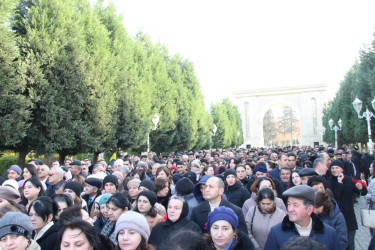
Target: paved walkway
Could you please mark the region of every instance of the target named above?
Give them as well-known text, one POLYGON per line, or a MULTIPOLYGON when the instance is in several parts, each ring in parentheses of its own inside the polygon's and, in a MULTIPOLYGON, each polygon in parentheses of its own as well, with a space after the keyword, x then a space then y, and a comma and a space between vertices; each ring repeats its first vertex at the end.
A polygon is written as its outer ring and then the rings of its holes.
POLYGON ((355 203, 355 212, 359 229, 356 231, 355 242, 355 249, 358 250, 367 250, 368 248, 369 243, 371 239, 369 231, 369 228, 363 227, 361 223, 360 210, 362 208, 364 208, 366 203, 364 197, 360 197, 359 199, 358 197, 358 203, 355 203))

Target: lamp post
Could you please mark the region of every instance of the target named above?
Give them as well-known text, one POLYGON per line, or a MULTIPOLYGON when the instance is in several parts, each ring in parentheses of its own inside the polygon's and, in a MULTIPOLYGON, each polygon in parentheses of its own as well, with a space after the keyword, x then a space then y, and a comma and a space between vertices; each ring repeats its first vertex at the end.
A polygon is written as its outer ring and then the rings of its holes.
MULTIPOLYGON (((241 132, 237 131, 237 142, 239 142, 239 139, 240 133, 241 132)), ((239 146, 238 144, 237 146, 239 146)))
POLYGON ((325 133, 326 129, 327 128, 323 127, 321 129, 321 139, 323 143, 323 137, 325 133))
POLYGON ((341 130, 342 126, 342 122, 341 117, 338 122, 339 127, 335 126, 337 125, 333 126, 334 125, 334 121, 331 119, 330 118, 329 123, 330 129, 335 131, 335 146, 336 150, 338 148, 337 139, 337 131, 341 130))
MULTIPOLYGON (((360 114, 362 107, 362 101, 358 99, 358 96, 353 102, 352 104, 358 115, 358 118, 363 119, 361 118, 366 118, 367 122, 368 134, 368 140, 369 138, 368 145, 371 156, 373 153, 373 145, 371 135, 371 126, 370 121, 372 117, 375 117, 375 115, 370 111, 369 110, 367 106, 366 105, 366 110, 362 115, 360 114)), ((375 110, 375 97, 374 99, 371 103, 373 109, 375 110)))
MULTIPOLYGON (((214 137, 217 131, 217 127, 215 123, 214 126, 212 130, 212 137, 213 135, 214 137)), ((210 152, 212 152, 212 148, 210 146, 210 152)), ((211 136, 211 141, 212 139, 212 138, 211 136)), ((213 144, 213 141, 212 142, 213 144)))
MULTIPOLYGON (((152 119, 152 122, 154 126, 151 126, 151 130, 156 130, 158 122, 159 122, 160 118, 160 116, 159 115, 155 113, 152 119)), ((148 133, 147 142, 147 152, 150 152, 150 132, 148 133)))

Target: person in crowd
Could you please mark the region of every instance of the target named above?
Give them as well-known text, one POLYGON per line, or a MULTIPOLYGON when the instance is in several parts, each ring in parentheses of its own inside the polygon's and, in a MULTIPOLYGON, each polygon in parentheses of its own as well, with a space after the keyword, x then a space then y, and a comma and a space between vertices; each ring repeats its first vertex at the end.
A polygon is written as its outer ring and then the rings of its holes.
POLYGON ((355 250, 355 242, 354 242, 356 230, 358 229, 358 226, 354 210, 354 205, 353 196, 356 192, 362 195, 367 195, 367 189, 359 182, 353 182, 352 177, 344 175, 344 167, 342 162, 338 160, 333 160, 330 166, 332 177, 330 178, 330 182, 334 196, 334 197, 338 204, 345 218, 347 227, 348 235, 348 250, 355 250))
POLYGON ((165 178, 156 178, 154 183, 155 191, 155 192, 157 196, 157 202, 164 206, 164 207, 167 211, 168 202, 170 195, 171 197, 170 185, 169 181, 165 178))
POLYGON ((186 173, 186 163, 185 163, 182 161, 177 161, 176 164, 177 169, 179 173, 183 175, 184 174, 186 173))
POLYGON ((16 181, 20 181, 22 172, 21 168, 17 165, 11 165, 7 171, 7 178, 10 179, 15 179, 16 181))
POLYGON ((348 245, 347 226, 346 228, 345 219, 339 208, 338 204, 332 199, 330 199, 326 192, 320 189, 315 192, 316 194, 314 208, 314 212, 321 220, 323 222, 335 229, 339 238, 342 249, 346 249, 348 245))
POLYGON ((288 215, 284 218, 282 222, 272 227, 268 235, 265 246, 265 249, 279 249, 283 247, 291 237, 296 236, 310 237, 324 245, 328 250, 341 249, 341 247, 335 229, 325 224, 313 213, 315 200, 315 193, 314 189, 306 185, 299 185, 291 188, 284 192, 283 195, 287 199, 288 215))
POLYGON ((146 190, 153 191, 154 191, 154 185, 153 181, 149 180, 151 179, 146 179, 142 181, 141 181, 139 185, 139 192, 146 190))
POLYGON ((116 234, 114 233, 115 229, 115 225, 118 219, 122 214, 127 212, 129 210, 130 204, 129 200, 128 199, 125 194, 121 193, 114 193, 108 200, 106 204, 107 204, 107 208, 108 218, 109 219, 102 229, 101 234, 109 238, 114 245, 117 245, 116 234))
POLYGON ((172 183, 172 177, 170 171, 167 167, 159 167, 156 172, 156 178, 163 178, 167 179, 170 184, 172 183))
POLYGON ((107 175, 103 180, 103 188, 105 193, 108 193, 113 194, 118 192, 118 180, 116 176, 112 175, 107 175))
POLYGON ((0 208, 4 206, 9 205, 16 207, 19 211, 24 212, 25 212, 25 209, 23 205, 19 204, 18 203, 21 196, 19 192, 13 188, 8 186, 0 186, 0 208))
POLYGON ((100 179, 92 177, 93 178, 89 177, 85 179, 84 195, 82 195, 82 199, 87 203, 88 212, 91 213, 93 208, 94 202, 97 197, 101 195, 101 193, 100 189, 102 185, 102 181, 100 179))
POLYGON ((71 167, 71 171, 73 176, 73 179, 76 181, 81 182, 81 184, 84 184, 80 181, 83 181, 87 176, 82 170, 82 164, 80 160, 75 160, 68 165, 71 167), (79 178, 82 176, 84 178, 79 178))
POLYGON ((200 179, 201 175, 201 164, 200 160, 196 159, 190 162, 190 170, 188 170, 194 173, 195 173, 196 177, 196 181, 200 179))
POLYGON ((49 175, 48 175, 50 170, 48 166, 47 165, 41 164, 37 169, 37 176, 41 183, 42 183, 45 191, 47 188, 50 184, 48 180, 49 175))
MULTIPOLYGON (((365 197, 366 199, 366 207, 371 208, 369 209, 375 210, 375 173, 374 169, 375 165, 375 161, 372 161, 371 165, 370 163, 370 170, 369 168, 370 173, 370 177, 368 181, 368 189, 367 187, 368 192, 365 197)), ((370 233, 372 237, 375 233, 375 230, 371 228, 370 229, 370 233)))
POLYGON ((187 217, 189 209, 187 204, 182 197, 174 195, 170 199, 168 204, 167 215, 167 220, 158 224, 152 229, 149 241, 149 243, 153 245, 158 246, 165 240, 174 232, 181 230, 189 230, 201 233, 201 230, 197 224, 189 220, 187 217))
POLYGON ((214 176, 215 174, 214 167, 210 165, 205 166, 202 170, 201 175, 202 176, 207 175, 214 176))
POLYGON ((139 179, 131 179, 127 184, 128 192, 131 199, 130 200, 131 204, 135 201, 139 193, 139 186, 141 182, 139 179))
POLYGON ((301 179, 301 184, 303 185, 307 185, 309 178, 313 176, 317 176, 319 174, 312 168, 305 168, 301 169, 298 173, 301 179))
POLYGON ((280 177, 281 181, 282 191, 283 192, 289 188, 290 187, 291 175, 291 169, 288 167, 284 167, 280 169, 280 177))
POLYGON ((193 192, 193 194, 195 198, 198 202, 200 204, 204 202, 206 200, 203 197, 203 193, 205 186, 207 180, 213 176, 207 175, 204 176, 202 176, 198 182, 197 184, 196 182, 193 192))
POLYGON ((234 169, 229 169, 224 172, 224 176, 226 184, 227 184, 225 188, 224 194, 226 195, 228 201, 241 208, 246 200, 250 198, 250 194, 249 191, 244 188, 241 182, 238 180, 237 173, 234 169))
MULTIPOLYGON (((242 184, 245 188, 249 182, 250 178, 246 170, 246 165, 239 164, 236 168, 237 178, 238 176, 239 182, 240 180, 242 184)), ((250 168, 250 165, 249 166, 250 168)))
POLYGON ((159 249, 168 250, 189 250, 206 249, 206 244, 203 237, 201 233, 199 233, 189 230, 179 230, 174 233, 170 234, 172 235, 160 245, 159 249))
POLYGON ((318 176, 313 176, 309 178, 307 185, 312 187, 315 191, 320 190, 325 191, 323 192, 327 193, 328 197, 330 197, 333 203, 334 202, 336 205, 336 201, 334 200, 334 196, 332 190, 328 188, 327 187, 327 181, 323 176, 317 175, 318 176))
POLYGON ((29 217, 34 229, 33 238, 38 243, 42 250, 48 250, 53 249, 56 243, 59 228, 58 224, 54 223, 56 213, 57 215, 58 207, 57 205, 50 197, 44 196, 38 198, 30 204, 28 212, 29 217))
POLYGON ((65 182, 63 178, 64 178, 64 172, 62 168, 58 166, 55 166, 51 168, 48 174, 49 178, 48 177, 48 181, 50 184, 47 188, 45 194, 46 192, 46 196, 53 197, 56 193, 57 188, 63 184, 65 182))
POLYGON ((23 213, 19 212, 7 212, 0 220, 0 248, 3 250, 10 250, 12 249, 17 250, 36 249, 40 249, 39 245, 32 239, 33 226, 30 221, 27 215, 23 213))
POLYGON ((163 221, 163 217, 159 215, 154 207, 156 203, 157 199, 157 198, 156 194, 152 191, 143 191, 138 194, 136 201, 136 207, 134 211, 142 214, 145 216, 150 228, 151 229, 159 223, 163 221))
POLYGON ((268 234, 272 227, 277 224, 283 221, 286 214, 286 212, 276 207, 275 199, 276 198, 274 191, 270 188, 264 188, 259 191, 257 198, 257 205, 249 208, 247 215, 246 213, 245 219, 249 233, 249 236, 252 241, 254 245, 255 249, 264 249, 268 234))
POLYGON ((123 183, 125 178, 124 177, 123 173, 119 171, 116 171, 111 174, 115 176, 116 176, 118 181, 119 187, 119 192, 123 191, 124 189, 123 183))
POLYGON ((37 177, 33 177, 25 181, 23 188, 23 196, 22 196, 20 204, 25 206, 27 212, 31 203, 39 197, 44 196, 45 194, 42 184, 37 177))
POLYGON ((194 208, 192 213, 191 220, 198 224, 203 232, 207 232, 207 228, 204 224, 207 222, 208 214, 216 207, 223 206, 231 208, 237 215, 239 222, 238 229, 248 234, 246 225, 243 214, 240 208, 224 199, 222 197, 224 193, 224 183, 221 178, 215 177, 210 177, 206 182, 203 192, 203 196, 205 201, 194 208))
POLYGON ((255 248, 248 235, 240 230, 236 230, 239 224, 238 218, 236 214, 231 208, 225 207, 216 207, 208 216, 207 225, 208 233, 205 237, 208 247, 208 249, 229 249, 238 250, 247 249, 251 250, 255 248))
POLYGON ((65 194, 69 194, 72 198, 73 202, 73 204, 77 204, 81 205, 82 208, 87 210, 87 204, 85 200, 81 199, 81 197, 80 196, 83 191, 83 187, 80 182, 74 181, 70 181, 66 183, 64 187, 64 192, 65 194))
POLYGON ((280 174, 280 172, 281 168, 286 167, 288 167, 288 158, 287 154, 283 153, 282 153, 278 155, 278 159, 277 164, 278 164, 275 168, 270 171, 269 170, 269 175, 278 180, 279 181, 281 181, 280 174))
POLYGON ((326 247, 322 244, 308 237, 295 236, 295 237, 290 238, 287 242, 280 250, 303 249, 316 250, 326 250, 326 247))
MULTIPOLYGON (((245 202, 242 208, 243 215, 246 216, 250 208, 250 207, 258 205, 257 204, 257 195, 261 189, 266 188, 270 188, 276 193, 275 185, 272 179, 268 177, 260 177, 262 178, 257 178, 253 183, 250 190, 251 190, 251 197, 247 200, 245 202)), ((283 200, 278 197, 275 197, 276 208, 277 207, 285 212, 287 211, 284 203, 283 200)))
POLYGON ((175 191, 176 189, 176 193, 178 196, 182 196, 188 205, 189 209, 189 212, 187 218, 190 219, 193 208, 198 205, 198 201, 195 198, 193 194, 194 186, 193 182, 188 178, 186 177, 181 178, 176 184, 175 191))
POLYGON ((295 186, 300 185, 302 184, 301 179, 301 178, 298 173, 300 171, 298 170, 294 170, 292 171, 291 182, 291 186, 295 186))
POLYGON ((112 195, 107 193, 98 197, 99 212, 96 219, 94 223, 94 227, 97 233, 101 233, 102 230, 104 226, 107 222, 109 217, 108 214, 107 202, 112 195))
POLYGON ((31 164, 27 164, 23 169, 23 180, 18 181, 19 188, 22 188, 25 181, 29 179, 34 176, 37 176, 37 170, 35 166, 31 164))
POLYGON ((126 250, 153 250, 156 248, 151 245, 147 243, 149 241, 150 233, 150 229, 145 217, 136 212, 130 211, 121 215, 116 223, 115 229, 114 233, 118 242, 117 249, 126 250))
POLYGON ((83 210, 79 205, 72 205, 64 210, 60 215, 59 220, 60 224, 65 224, 70 222, 75 219, 81 219, 87 222, 92 226, 93 226, 94 220, 88 215, 87 211, 83 210))
POLYGON ((71 196, 68 194, 57 194, 52 197, 53 201, 57 204, 58 208, 57 212, 55 216, 56 219, 59 219, 60 214, 67 208, 73 205, 73 201, 71 196))

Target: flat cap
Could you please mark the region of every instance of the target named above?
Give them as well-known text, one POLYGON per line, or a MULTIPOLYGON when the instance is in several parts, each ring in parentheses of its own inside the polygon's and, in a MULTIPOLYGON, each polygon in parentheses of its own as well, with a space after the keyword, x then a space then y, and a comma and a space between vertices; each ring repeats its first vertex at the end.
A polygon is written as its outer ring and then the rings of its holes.
POLYGON ((315 192, 313 188, 309 186, 305 185, 298 185, 293 187, 292 187, 287 190, 282 194, 284 198, 285 197, 292 197, 306 200, 310 201, 314 203, 315 201, 315 192))
POLYGON ((85 179, 85 181, 86 183, 99 189, 102 187, 102 181, 99 179, 94 177, 90 177, 89 175, 89 177, 85 179))
POLYGON ((300 177, 307 176, 311 176, 318 175, 318 173, 312 168, 304 168, 302 169, 301 169, 298 173, 300 177))
POLYGON ((82 166, 81 161, 79 160, 75 160, 68 165, 72 166, 73 165, 78 166, 82 166))

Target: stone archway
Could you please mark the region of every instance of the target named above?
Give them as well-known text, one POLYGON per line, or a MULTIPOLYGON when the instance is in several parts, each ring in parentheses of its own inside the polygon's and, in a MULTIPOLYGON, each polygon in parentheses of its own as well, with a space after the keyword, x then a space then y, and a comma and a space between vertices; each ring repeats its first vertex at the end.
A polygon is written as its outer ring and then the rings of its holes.
POLYGON ((284 103, 289 105, 299 114, 301 127, 300 145, 312 145, 317 142, 321 142, 322 114, 323 106, 327 96, 327 84, 318 84, 316 85, 304 85, 284 87, 238 91, 234 92, 233 95, 242 117, 244 140, 243 147, 248 145, 255 146, 264 146, 263 127, 263 118, 268 109, 273 105, 279 103, 284 103))

